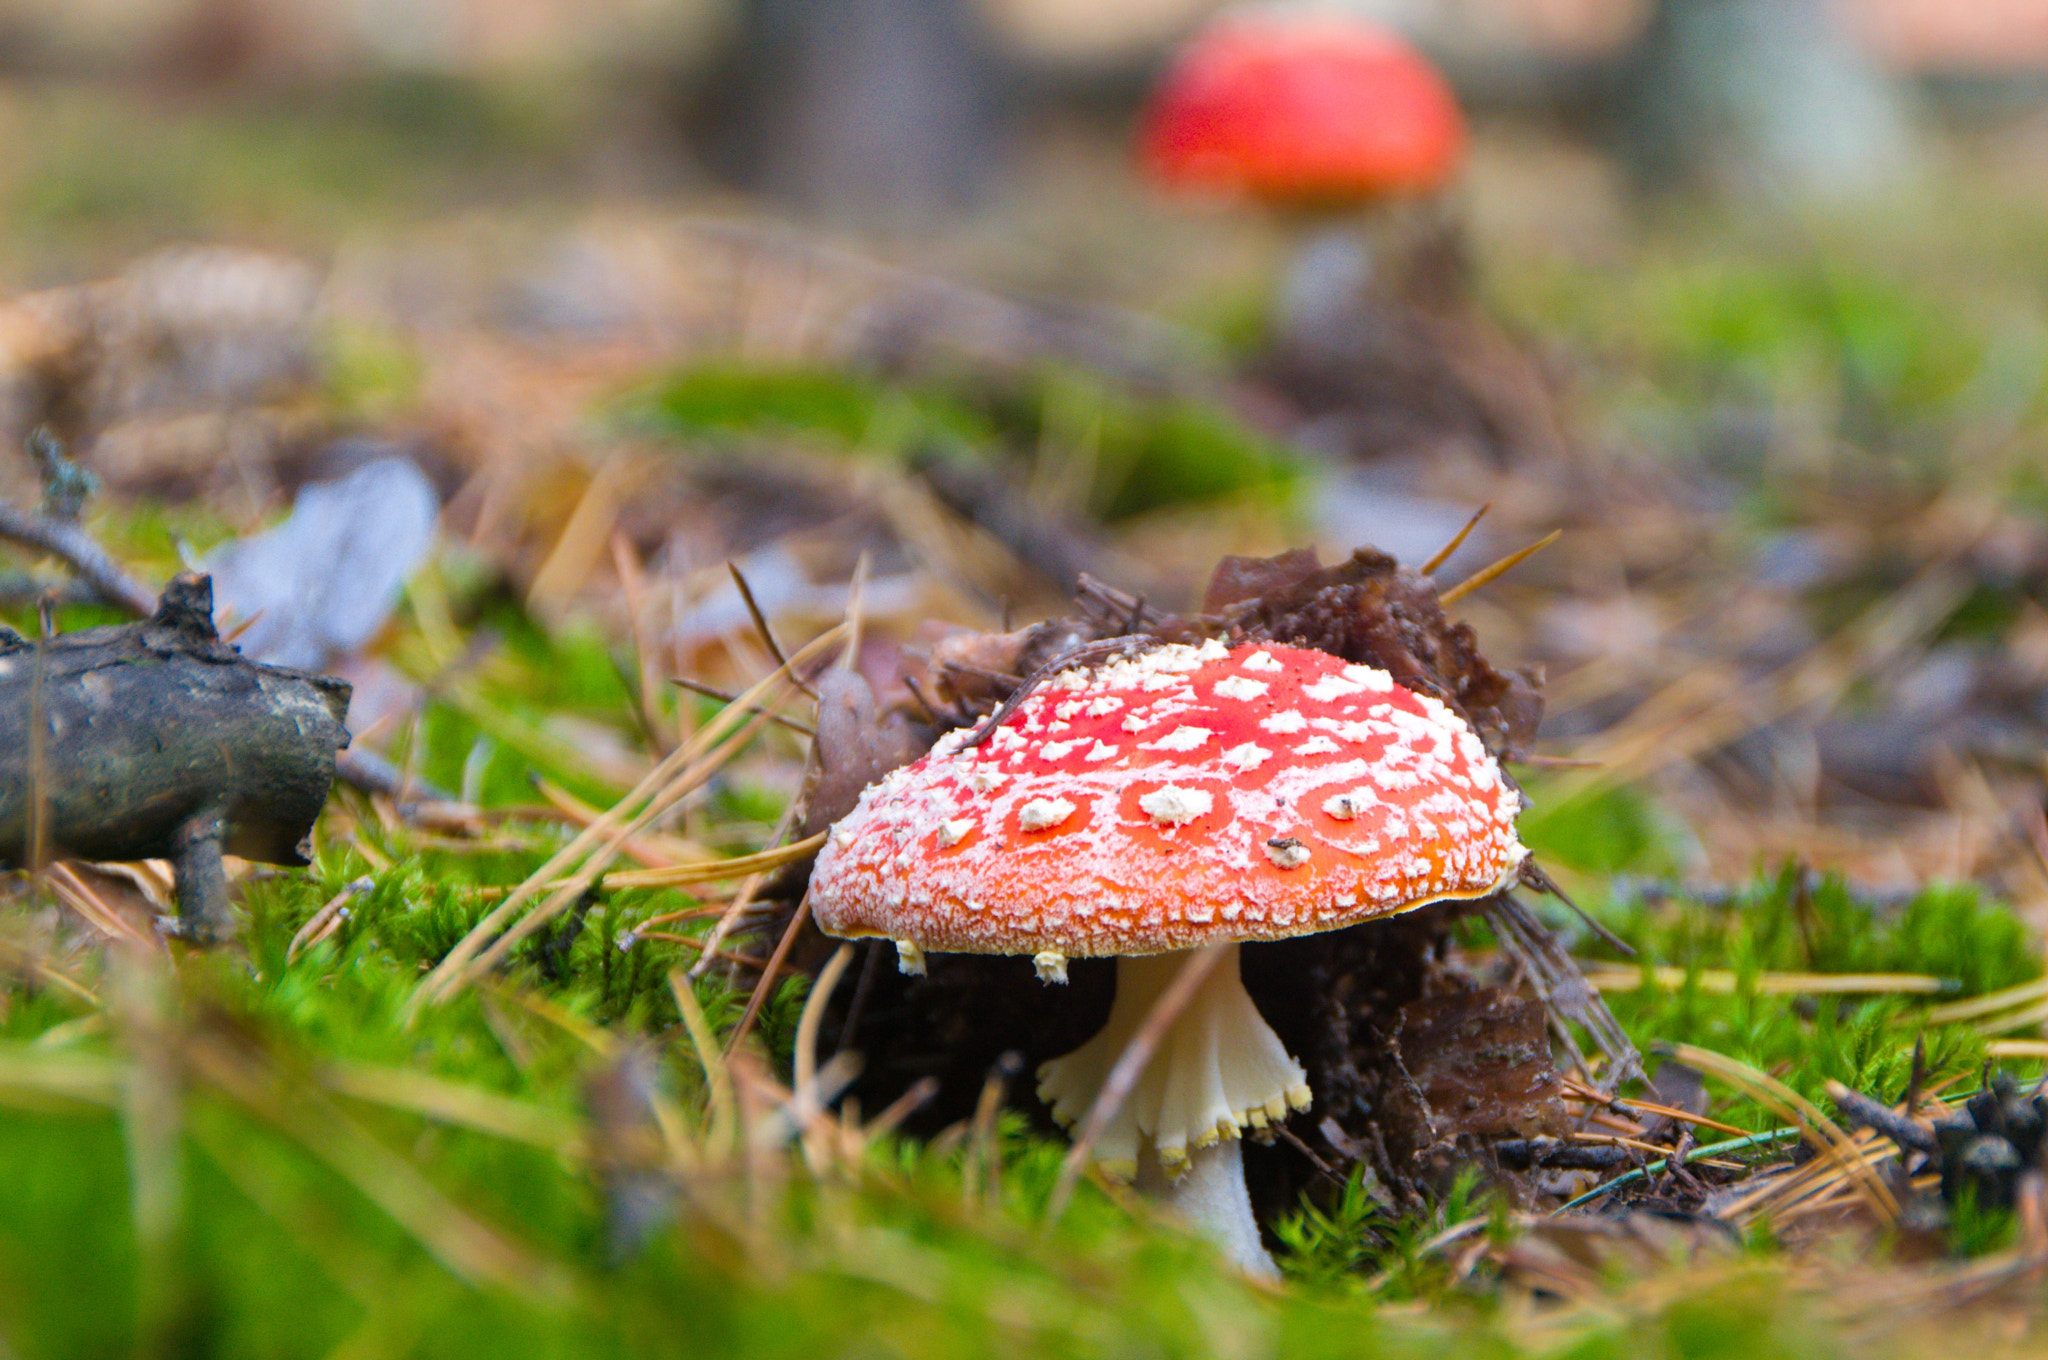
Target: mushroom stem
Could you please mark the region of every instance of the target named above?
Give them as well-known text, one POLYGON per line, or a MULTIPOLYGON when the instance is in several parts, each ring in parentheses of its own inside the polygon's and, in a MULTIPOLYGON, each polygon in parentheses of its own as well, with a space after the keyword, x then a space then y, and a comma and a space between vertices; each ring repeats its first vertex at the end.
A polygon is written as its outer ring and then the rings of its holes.
POLYGON ((1230 1260, 1246 1273, 1266 1278, 1277 1278, 1279 1270, 1263 1243, 1244 1180, 1240 1139, 1232 1137, 1192 1151, 1178 1177, 1168 1175, 1148 1148, 1141 1156, 1137 1187, 1170 1213, 1223 1248, 1230 1260))
POLYGON ((1360 300, 1370 288, 1377 261, 1373 247, 1357 220, 1328 215, 1315 222, 1287 266, 1275 300, 1276 328, 1283 338, 1291 340, 1324 338, 1333 324, 1354 316, 1360 300))
MULTIPOLYGON (((1262 1247, 1242 1178, 1239 1139, 1245 1129, 1262 1129, 1311 1104, 1304 1072, 1263 1020, 1242 983, 1237 942, 1208 947, 1223 954, 1158 1037, 1149 1061, 1117 1109, 1099 1129, 1093 1152, 1105 1175, 1136 1180, 1194 1228, 1215 1240, 1246 1270, 1275 1273, 1262 1247)), ((1079 1049, 1041 1065, 1039 1092, 1061 1125, 1079 1127, 1102 1098, 1123 1053, 1137 1041, 1190 959, 1186 952, 1119 958, 1116 995, 1105 1027, 1079 1049)))
MULTIPOLYGON (((1168 1175, 1176 1175, 1194 1150, 1286 1118, 1312 1102, 1304 1073, 1260 1015, 1241 981, 1239 943, 1208 946, 1224 954, 1158 1037, 1149 1062, 1098 1133, 1093 1154, 1107 1175, 1127 1181, 1135 1177, 1140 1146, 1149 1146, 1168 1175)), ((1187 951, 1118 958, 1116 995, 1106 1025, 1080 1048, 1040 1065, 1038 1093, 1062 1125, 1073 1130, 1088 1118, 1125 1051, 1135 1042, 1189 957, 1187 951)))

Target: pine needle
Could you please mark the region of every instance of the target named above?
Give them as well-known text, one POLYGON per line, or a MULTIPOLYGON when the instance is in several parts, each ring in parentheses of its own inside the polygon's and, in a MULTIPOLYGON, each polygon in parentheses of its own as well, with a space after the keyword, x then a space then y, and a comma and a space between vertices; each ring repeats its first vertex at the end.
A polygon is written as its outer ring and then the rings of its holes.
POLYGON ((417 988, 408 1006, 408 1017, 424 1005, 442 1003, 491 968, 521 940, 567 907, 596 880, 624 843, 724 765, 767 719, 764 713, 746 714, 770 695, 794 687, 794 668, 841 643, 846 630, 841 624, 825 632, 743 694, 649 772, 635 788, 541 866, 468 933, 417 988), (580 859, 585 862, 568 879, 550 891, 559 874, 580 859), (547 898, 521 918, 519 911, 545 891, 547 898))
POLYGON ((1490 501, 1478 509, 1448 542, 1418 568, 1421 575, 1431 575, 1458 550, 1491 507, 1490 501))
MULTIPOLYGON (((613 889, 673 887, 739 878, 776 869, 807 858, 823 846, 826 832, 779 848, 726 859, 711 859, 663 867, 624 870, 603 874, 587 881, 586 886, 613 889)), ((543 884, 544 891, 557 891, 582 881, 572 876, 543 884)), ((476 890, 476 896, 487 898, 512 891, 502 886, 486 886, 476 890)))
POLYGON ((1855 1141, 1811 1102, 1771 1076, 1726 1055, 1687 1044, 1659 1046, 1669 1056, 1701 1072, 1716 1076, 1784 1119, 1796 1125, 1821 1156, 1841 1166, 1876 1213, 1891 1227, 1899 1224, 1900 1207, 1889 1189, 1870 1169, 1855 1141))
POLYGON ((688 978, 681 971, 671 971, 669 984, 696 1057, 705 1074, 711 1113, 709 1143, 713 1152, 728 1153, 735 1149, 738 1130, 738 1111, 731 1071, 688 978))
POLYGON ((1560 538, 1564 531, 1560 529, 1480 570, 1451 588, 1439 593, 1439 603, 1447 606, 1466 595, 1488 584, 1560 538))
POLYGON ((1738 973, 1732 970, 1694 969, 1672 966, 1639 967, 1590 965, 1583 970, 1588 982, 1600 991, 1635 991, 1651 985, 1664 990, 1680 990, 1690 985, 1705 993, 1732 994, 1746 990, 1756 995, 1897 994, 1921 995, 1954 992, 1960 985, 1952 979, 1910 974, 1831 974, 1784 972, 1738 973))
POLYGON ((1921 1017, 1930 1027, 1981 1019, 2000 1012, 2028 1007, 2048 999, 2048 978, 2042 978, 2013 987, 1931 1008, 1921 1017))
POLYGON ((68 864, 60 861, 48 865, 43 871, 43 878, 63 904, 108 938, 148 951, 161 951, 166 947, 160 937, 142 932, 121 912, 109 904, 68 864))
POLYGON ((578 1159, 585 1153, 584 1123, 575 1117, 489 1090, 411 1070, 361 1063, 342 1063, 323 1069, 320 1080, 329 1090, 359 1100, 421 1115, 433 1120, 578 1159))

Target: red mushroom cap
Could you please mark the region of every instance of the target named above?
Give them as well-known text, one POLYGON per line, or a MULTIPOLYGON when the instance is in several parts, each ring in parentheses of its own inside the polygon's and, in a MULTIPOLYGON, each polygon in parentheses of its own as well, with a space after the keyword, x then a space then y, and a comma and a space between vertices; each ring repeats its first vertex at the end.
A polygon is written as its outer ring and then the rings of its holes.
POLYGON ((965 728, 942 738, 928 755, 880 780, 833 829, 811 879, 812 907, 821 928, 840 937, 885 936, 928 951, 1087 956, 1144 954, 1325 931, 1444 899, 1486 896, 1510 880, 1526 854, 1513 832, 1519 798, 1472 730, 1439 701, 1401 688, 1384 672, 1323 653, 1273 644, 1225 647, 1176 645, 1047 680, 975 746, 965 728))
POLYGON ((1438 188, 1450 178, 1461 160, 1466 128, 1453 94, 1439 73, 1397 34, 1356 16, 1321 11, 1267 10, 1224 16, 1197 35, 1177 58, 1147 110, 1142 135, 1143 156, 1151 172, 1168 186, 1243 194, 1264 201, 1292 204, 1342 204, 1438 188))

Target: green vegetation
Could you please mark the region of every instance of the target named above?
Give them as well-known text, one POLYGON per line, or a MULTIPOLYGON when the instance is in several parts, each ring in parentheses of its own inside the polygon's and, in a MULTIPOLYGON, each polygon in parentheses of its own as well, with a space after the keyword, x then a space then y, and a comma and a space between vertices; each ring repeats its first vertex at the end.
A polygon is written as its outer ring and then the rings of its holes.
POLYGON ((1245 493, 1285 496, 1300 472, 1297 458, 1212 405, 1180 397, 1144 398, 1077 371, 1046 369, 1013 386, 961 383, 912 385, 825 369, 714 365, 679 374, 627 406, 635 420, 680 436, 692 449, 740 439, 794 438, 824 450, 886 461, 929 455, 1001 461, 1020 484, 1049 479, 1076 487, 1080 508, 1111 522, 1163 507, 1213 502, 1245 493))
POLYGON ((0 197, 10 229, 1 249, 26 257, 37 271, 56 263, 104 269, 101 252, 129 252, 172 241, 234 235, 265 239, 315 239, 347 227, 413 219, 463 206, 480 197, 559 188, 585 129, 584 94, 546 80, 486 85, 417 73, 395 74, 313 90, 245 91, 213 98, 182 98, 142 89, 115 92, 63 82, 11 86, 0 94, 0 116, 36 129, 0 174, 0 197), (138 123, 149 127, 150 154, 134 154, 138 123))
MULTIPOLYGON (((2016 1215, 1966 1202, 1923 1239, 1755 1219, 1650 1260, 1604 1255, 1603 1220, 1532 1216, 1465 1173, 1424 1204, 1395 1207, 1365 1170, 1318 1184, 1273 1221, 1284 1284, 1247 1282, 1120 1189, 1084 1179, 1058 1214, 1064 1148, 1011 1111, 912 1140, 886 1111, 831 1108, 801 1036, 810 979, 783 976, 744 1023, 750 997, 696 962, 732 883, 595 888, 439 1001, 421 983, 650 764, 650 727, 711 720, 716 703, 641 685, 624 632, 531 615, 517 590, 563 524, 538 507, 502 559, 445 555, 419 576, 380 650, 421 696, 378 744, 403 769, 484 809, 460 834, 420 829, 349 790, 336 794, 305 872, 256 871, 237 884, 247 935, 214 956, 111 945, 36 881, 0 882, 0 1356, 895 1357, 1560 1357, 1625 1360, 1859 1356, 1905 1346, 1877 1306, 1955 1265, 2011 1261, 2027 1241, 2016 1215)), ((186 98, 18 79, 0 98, 24 136, 0 177, 18 283, 102 275, 169 240, 261 242, 338 268, 335 306, 307 322, 319 379, 286 399, 286 432, 242 441, 283 466, 333 430, 422 431, 479 460, 513 448, 492 513, 535 498, 525 411, 450 400, 440 343, 469 363, 528 333, 481 320, 559 288, 549 247, 620 234, 666 242, 618 271, 689 299, 654 373, 608 370, 563 328, 545 338, 623 394, 570 434, 551 423, 532 440, 573 460, 660 445, 680 460, 805 459, 880 482, 931 458, 971 460, 1087 532, 1158 531, 1139 550, 1195 583, 1214 560, 1174 556, 1172 511, 1305 510, 1312 470, 1200 383, 1162 393, 1056 365, 883 376, 808 354, 761 365, 732 355, 703 295, 734 247, 690 239, 676 219, 729 204, 679 196, 635 217, 609 198, 582 219, 585 179, 617 180, 602 97, 541 81, 526 89, 403 75, 349 86, 186 98), (494 208, 425 241, 384 237, 482 202, 494 208), (476 244, 515 258, 451 281, 441 265, 476 244), (380 319, 370 296, 428 286, 380 319)), ((1715 612, 1745 553, 1782 531, 1837 531, 1851 565, 1790 597, 1765 640, 1820 650, 1933 567, 1961 583, 1923 642, 2039 649, 2043 600, 2028 530, 2046 506, 2044 339, 2031 289, 2048 235, 2039 205, 1995 222, 1962 199, 1949 211, 1757 242, 1747 209, 1646 225, 1625 245, 1476 239, 1508 329, 1560 379, 1557 414, 1583 467, 1511 466, 1491 485, 1421 488, 1575 524, 1574 536, 1506 585, 1518 635, 1538 647, 1576 594, 1645 605, 1613 632, 1685 661, 1694 642, 1659 606, 1715 612)), ((1921 1045, 1927 1080, 1968 1091, 1987 1062, 1992 1024, 1928 1024, 1929 1007, 2040 978, 2040 944, 2008 907, 1960 884, 1874 902, 1841 877, 1769 866, 1748 883, 1689 884, 1704 846, 1644 778, 1537 773, 1522 834, 1631 956, 1541 903, 1636 1042, 1712 1049, 1826 1108, 1829 1080, 1896 1101, 1921 1045), (1782 974, 1932 976, 1939 994, 1798 992, 1782 974)), ((757 851, 787 808, 804 741, 773 726, 689 794, 656 833, 675 858, 757 851)), ((139 576, 155 581, 238 530, 217 507, 122 504, 117 489, 86 526, 139 576)), ((1090 200, 1086 216, 1128 257, 1087 262, 1097 279, 1207 266, 1200 227, 1090 200)), ((1838 685, 1783 686, 1784 708, 1856 710, 1919 659, 1912 643, 1843 660, 1838 685)), ((1215 300, 1194 324, 1241 357, 1268 325, 1266 287, 1221 277, 1186 285, 1215 300)), ((1597 694, 1599 665, 1557 678, 1587 727, 1665 692, 1673 671, 1646 664, 1597 694)), ((1779 1129, 1782 1116, 1710 1077, 1711 1117, 1745 1130, 1779 1129)), ((188 418, 174 401, 122 432, 139 457, 158 416, 228 430, 240 412, 188 418)), ((117 621, 110 609, 64 608, 61 629, 117 621)), ((922 620, 878 619, 868 641, 886 647, 922 620)), ((1740 1150, 1739 1161, 1783 1164, 1787 1140, 1740 1150)), ((723 944, 757 962, 774 941, 745 933, 723 944)), ((1476 926, 1462 942, 1483 971, 1494 943, 1476 926)), ((1024 289, 1044 282, 1026 262, 992 272, 1024 289)), ((260 475, 234 514, 262 514, 260 475)), ((6 619, 33 634, 32 603, 6 619)))
MULTIPOLYGON (((801 1129, 785 1115, 807 982, 783 981, 728 1065, 721 1057, 747 1001, 714 977, 688 982, 691 946, 637 933, 645 922, 718 902, 667 888, 596 891, 519 946, 502 967, 442 1004, 418 1005, 418 983, 571 833, 547 822, 508 822, 469 846, 386 823, 346 793, 321 829, 315 867, 247 882, 245 953, 132 957, 119 949, 46 952, 18 913, 0 947, 20 978, 0 1016, 0 1319, 0 1339, 22 1357, 185 1351, 226 1356, 360 1353, 607 1355, 637 1351, 794 1356, 839 1351, 938 1358, 988 1353, 1315 1356, 1532 1353, 1493 1267, 1455 1271, 1446 1240, 1507 1252, 1530 1225, 1469 1174, 1423 1210, 1392 1210, 1362 1171, 1274 1223, 1290 1288, 1277 1295, 1237 1279, 1127 1199, 1087 1183, 1057 1222, 1048 1215, 1064 1151, 1009 1114, 924 1144, 830 1115, 801 1129), (323 939, 290 948, 315 911, 354 884, 365 884, 323 939)), ((1674 1038, 1733 1056, 1818 1101, 1829 1078, 1889 1100, 1903 1091, 1926 1000, 1897 996, 1796 998, 1758 991, 1764 973, 1918 973, 1950 981, 1945 1000, 2016 985, 2040 973, 2021 923, 1967 887, 1935 887, 1891 908, 1863 902, 1840 880, 1783 869, 1729 898, 1634 890, 1683 861, 1684 833, 1635 790, 1551 798, 1540 787, 1525 832, 1547 859, 1596 885, 1586 904, 1638 950, 1631 964, 1685 969, 1683 982, 1609 993, 1609 1004, 1640 1043, 1674 1038), (1733 972, 1732 992, 1706 986, 1706 969, 1733 972)), ((429 780, 470 787, 485 806, 530 805, 536 772, 602 806, 624 789, 559 722, 597 724, 637 750, 622 661, 595 629, 546 630, 484 583, 431 571, 416 584, 393 655, 424 677, 445 675, 394 752, 429 780), (445 654, 450 619, 490 642, 459 658, 445 654)), ((1561 1313, 1548 1325, 1574 1355, 1812 1355, 1831 1332, 1778 1275, 1763 1223, 1754 1254, 1701 1272, 1686 1297, 1561 1313)), ((750 851, 783 797, 734 773, 694 812, 688 830, 725 852, 750 851)), ((1933 1076, 1975 1075, 1984 1038, 1954 1025, 1924 1034, 1933 1076)), ((2014 1218, 1963 1207, 1948 1239, 1957 1255, 2006 1250, 2014 1218)), ((1761 1130, 1782 1121, 1717 1087, 1716 1118, 1761 1130)), ((189 532, 150 515, 119 530, 142 545, 189 532)), ((786 765, 800 749, 773 729, 759 739, 786 765)), ((694 916, 659 933, 701 938, 709 921, 694 916)), ((1581 956, 1620 961, 1588 934, 1581 956)))
MULTIPOLYGON (((1512 1323, 1463 1290, 1425 1245, 1440 1228, 1492 1211, 1502 1240, 1514 1230, 1467 1178, 1427 1217, 1387 1217, 1357 1181, 1331 1206, 1307 1206, 1277 1226, 1298 1293, 1271 1296, 1218 1270, 1205 1251, 1086 1188, 1057 1225, 1044 1218, 1063 1148, 1023 1134, 1019 1120, 926 1147, 877 1135, 849 1148, 849 1127, 829 1121, 796 1148, 773 1143, 774 1114, 755 1116, 744 1147, 733 1146, 667 984, 672 964, 645 942, 622 948, 622 926, 671 901, 603 901, 566 948, 544 937, 505 975, 444 1005, 409 1011, 413 981, 479 914, 460 882, 427 856, 380 876, 336 935, 288 960, 289 937, 359 863, 344 856, 251 891, 248 956, 115 959, 76 978, 109 999, 104 1011, 49 988, 18 991, 0 1028, 0 1156, 10 1170, 0 1209, 0 1329, 22 1357, 174 1351, 226 1356, 304 1355, 353 1345, 376 1353, 606 1355, 636 1352, 797 1356, 842 1351, 944 1357, 987 1353, 1332 1356, 1420 1354, 1449 1343, 1471 1353, 1519 1354, 1512 1323), (1433 1320, 1378 1309, 1372 1297, 1434 1299, 1433 1320)), ((1574 1354, 1604 1354, 1652 1335, 1677 1356, 1729 1354, 1703 1308, 1754 1297, 1742 1354, 1809 1355, 1810 1327, 1778 1286, 1716 1272, 1694 1298, 1624 1322, 1589 1315, 1573 1325, 1574 1354)), ((769 1010, 770 1067, 785 1071, 803 989, 788 986, 769 1010)), ((694 996, 720 1032, 736 1020, 738 997, 701 982, 694 996)))
MULTIPOLYGON (((1680 892, 1663 901, 1642 900, 1602 916, 1638 953, 1632 961, 1646 969, 1645 986, 1606 997, 1628 1032, 1646 1039, 1682 1039, 1771 1072, 1825 1109, 1824 1084, 1831 1079, 1887 1102, 1899 1100, 1906 1089, 1923 998, 1896 995, 1795 997, 1757 992, 1757 976, 1765 972, 1927 975, 1942 980, 1954 989, 1938 999, 1976 995, 2020 984, 2042 974, 2024 927, 2010 912, 1966 887, 1930 887, 1896 910, 1873 910, 1834 876, 1815 880, 1789 867, 1735 897, 1705 904, 1680 892), (1710 992, 1701 985, 1702 969, 1733 971, 1734 992, 1710 992), (1656 965, 1684 969, 1687 978, 1677 986, 1660 986, 1646 971, 1656 965)), ((1983 1038, 1962 1026, 1925 1032, 1928 1065, 1935 1075, 1974 1077, 1984 1058, 1983 1038)), ((1776 1122, 1759 1110, 1736 1111, 1730 1121, 1762 1130, 1776 1122)), ((1615 957, 1614 952, 1587 938, 1579 947, 1582 955, 1615 957)))

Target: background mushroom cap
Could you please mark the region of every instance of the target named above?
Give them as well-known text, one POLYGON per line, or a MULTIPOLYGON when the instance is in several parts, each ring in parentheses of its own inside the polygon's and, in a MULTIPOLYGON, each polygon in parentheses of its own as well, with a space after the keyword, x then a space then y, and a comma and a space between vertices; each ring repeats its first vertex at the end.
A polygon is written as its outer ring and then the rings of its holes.
POLYGON ((1318 652, 1265 643, 1229 649, 1175 645, 1046 681, 975 747, 966 728, 943 737, 926 757, 883 778, 832 831, 811 879, 811 907, 822 930, 845 937, 886 936, 929 951, 1094 956, 1156 953, 1231 941, 1277 939, 1328 930, 1445 899, 1485 896, 1508 880, 1526 855, 1513 830, 1520 799, 1471 729, 1439 701, 1399 688, 1385 672, 1318 652))
POLYGON ((1339 204, 1434 190, 1450 180, 1461 160, 1467 132, 1454 95, 1440 74, 1400 36, 1368 20, 1340 13, 1284 10, 1227 15, 1204 30, 1181 52, 1147 109, 1142 135, 1142 153, 1149 171, 1168 186, 1234 193, 1278 203, 1339 204))

